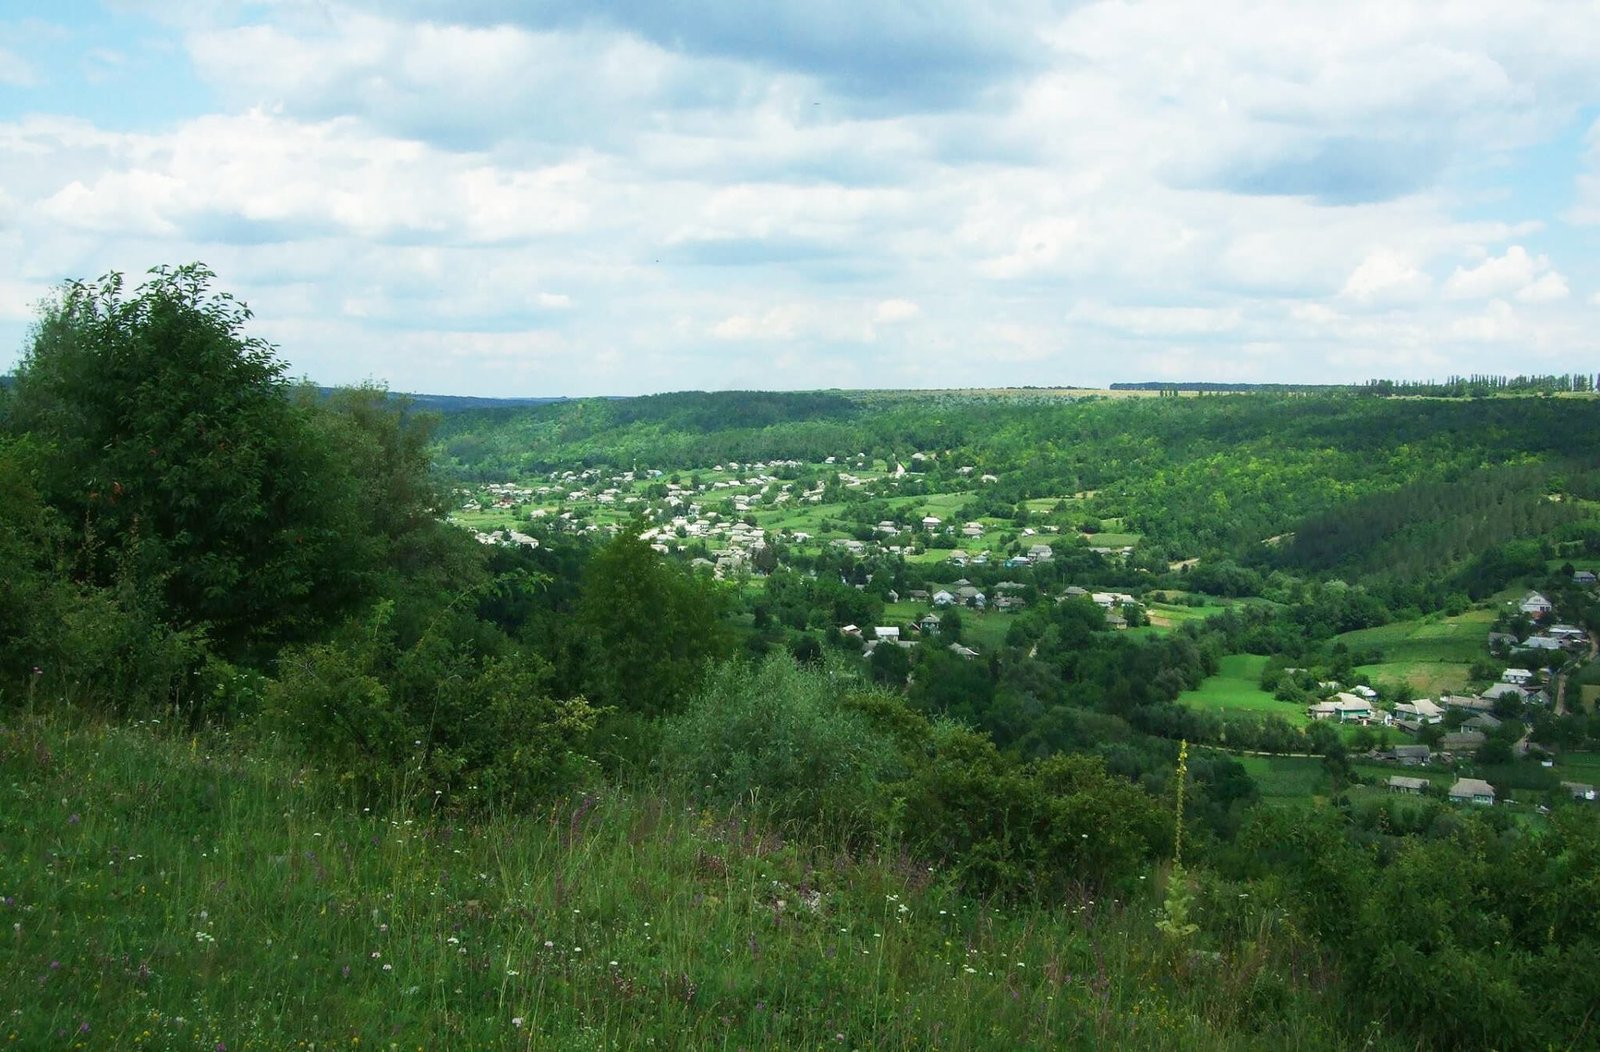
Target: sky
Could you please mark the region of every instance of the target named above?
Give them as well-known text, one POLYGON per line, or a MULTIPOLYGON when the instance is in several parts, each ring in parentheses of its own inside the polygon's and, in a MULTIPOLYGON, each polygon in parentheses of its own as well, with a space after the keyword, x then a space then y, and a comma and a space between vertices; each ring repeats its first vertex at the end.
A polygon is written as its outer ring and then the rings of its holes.
POLYGON ((398 391, 499 396, 638 394, 673 390, 1102 385, 1116 381, 1357 382, 1371 378, 1600 371, 1600 9, 1596 0, 1209 0, 850 0, 266 0, 58 0, 0 5, 0 372, 21 360, 40 302, 64 281, 200 260, 255 311, 249 332, 273 342, 293 375, 332 385, 376 380, 398 391))

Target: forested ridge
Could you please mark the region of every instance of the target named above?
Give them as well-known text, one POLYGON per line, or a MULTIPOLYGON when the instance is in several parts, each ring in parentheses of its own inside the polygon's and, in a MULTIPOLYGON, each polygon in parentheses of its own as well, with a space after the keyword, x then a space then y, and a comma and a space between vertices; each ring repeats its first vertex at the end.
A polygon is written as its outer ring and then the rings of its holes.
POLYGON ((193 265, 64 286, 47 304, 0 410, 0 764, 18 800, 0 819, 0 890, 15 966, 0 984, 0 1027, 24 1048, 78 1034, 124 1047, 411 1040, 424 1029, 462 1047, 616 1046, 1281 1047, 1592 1047, 1600 992, 1600 818, 1518 743, 1581 759, 1600 739, 1573 650, 1530 650, 1533 626, 1502 599, 1538 587, 1580 633, 1600 627, 1600 606, 1572 563, 1600 565, 1594 474, 1600 412, 1589 397, 1383 398, 1356 393, 1066 400, 1053 393, 693 393, 428 414, 378 388, 326 391, 293 383, 243 307, 193 265), (1410 797, 1378 790, 1376 737, 1303 715, 1332 680, 1404 705, 1413 691, 1359 671, 1384 662, 1351 640, 1398 623, 1509 639, 1504 661, 1473 648, 1460 673, 1486 685, 1514 658, 1570 689, 1570 706, 1511 698, 1450 772, 1485 776, 1520 808, 1463 808, 1436 786, 1410 797), (1247 658, 1253 715, 1204 710, 1191 698, 1247 658), (1289 764, 1310 786, 1290 800, 1263 778, 1289 764), (449 520, 467 506, 517 528, 484 532, 449 520))

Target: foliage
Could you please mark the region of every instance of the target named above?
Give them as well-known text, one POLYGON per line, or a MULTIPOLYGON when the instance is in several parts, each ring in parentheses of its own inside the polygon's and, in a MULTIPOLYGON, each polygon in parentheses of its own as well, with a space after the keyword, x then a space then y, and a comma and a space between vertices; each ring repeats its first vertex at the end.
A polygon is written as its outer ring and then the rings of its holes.
POLYGON ((120 573, 159 585, 163 605, 180 628, 202 625, 211 644, 233 657, 282 641, 304 638, 340 617, 361 562, 350 560, 352 496, 333 472, 335 451, 318 446, 305 413, 291 402, 271 347, 243 332, 250 313, 227 294, 210 291, 211 273, 198 265, 154 270, 149 280, 129 295, 120 275, 68 286, 47 305, 17 375, 10 425, 41 440, 40 490, 67 522, 83 525, 74 556, 84 582, 103 586, 120 573))
POLYGON ((515 650, 482 658, 469 647, 431 634, 402 649, 392 625, 392 604, 384 603, 366 619, 348 625, 341 638, 292 650, 284 656, 278 678, 268 687, 264 726, 293 742, 302 753, 337 775, 363 799, 416 798, 447 806, 527 805, 581 781, 585 768, 580 751, 599 714, 581 698, 558 700, 549 696, 549 667, 533 655, 515 650))
POLYGON ((586 565, 575 620, 578 633, 573 642, 586 693, 599 704, 651 718, 679 710, 696 688, 707 665, 729 652, 731 643, 720 617, 724 602, 713 585, 660 558, 633 530, 624 530, 593 554, 586 565))
POLYGON ((894 741, 878 731, 847 697, 867 690, 858 678, 839 667, 801 667, 785 654, 776 654, 754 667, 732 662, 718 667, 682 713, 668 720, 663 736, 661 765, 670 778, 699 799, 721 806, 745 803, 779 821, 857 834, 880 826, 884 783, 902 774, 903 761, 894 741))

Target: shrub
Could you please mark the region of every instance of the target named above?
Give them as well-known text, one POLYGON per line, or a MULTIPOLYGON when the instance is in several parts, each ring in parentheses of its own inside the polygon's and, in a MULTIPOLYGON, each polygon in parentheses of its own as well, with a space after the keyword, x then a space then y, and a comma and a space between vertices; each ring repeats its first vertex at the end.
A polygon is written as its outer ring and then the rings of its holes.
POLYGON ((862 689, 859 679, 839 666, 801 666, 786 654, 775 654, 754 667, 732 662, 717 667, 687 709, 664 726, 662 757, 665 773, 710 803, 752 802, 776 819, 858 833, 877 827, 883 783, 901 772, 901 759, 892 739, 846 699, 862 689))

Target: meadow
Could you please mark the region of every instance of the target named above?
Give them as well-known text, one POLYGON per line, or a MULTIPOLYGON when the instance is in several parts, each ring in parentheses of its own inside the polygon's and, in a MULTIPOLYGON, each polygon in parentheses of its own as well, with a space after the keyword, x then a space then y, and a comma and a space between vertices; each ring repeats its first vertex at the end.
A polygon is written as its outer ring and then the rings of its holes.
POLYGON ((1240 960, 1175 953, 1153 929, 1154 880, 1132 902, 1092 897, 1016 910, 963 898, 936 872, 895 851, 797 843, 733 814, 710 815, 674 798, 609 789, 560 801, 536 813, 465 820, 449 815, 358 808, 260 741, 248 753, 227 738, 176 739, 149 725, 112 727, 19 717, 0 730, 0 774, 13 789, 0 821, 0 912, 11 927, 0 991, 0 1034, 14 1048, 457 1048, 494 1049, 730 1048, 981 1049, 1054 1048, 1318 1049, 1342 1045, 1313 984, 1284 978, 1295 966, 1253 945, 1240 960), (1269 1012, 1251 996, 1264 981, 1274 993, 1269 1012))
POLYGON ((1459 693, 1466 690, 1470 679, 1470 666, 1476 660, 1487 657, 1486 637, 1495 615, 1491 609, 1475 609, 1454 617, 1436 615, 1347 633, 1337 638, 1354 651, 1378 650, 1383 660, 1358 666, 1355 670, 1375 684, 1407 684, 1417 696, 1436 697, 1444 693, 1459 693))
POLYGON ((1303 706, 1280 701, 1260 688, 1260 678, 1269 658, 1259 655, 1237 654, 1221 657, 1219 674, 1206 679, 1198 689, 1184 692, 1178 699, 1181 704, 1217 712, 1225 717, 1246 716, 1253 718, 1268 714, 1281 716, 1293 723, 1300 724, 1307 722, 1303 706))

